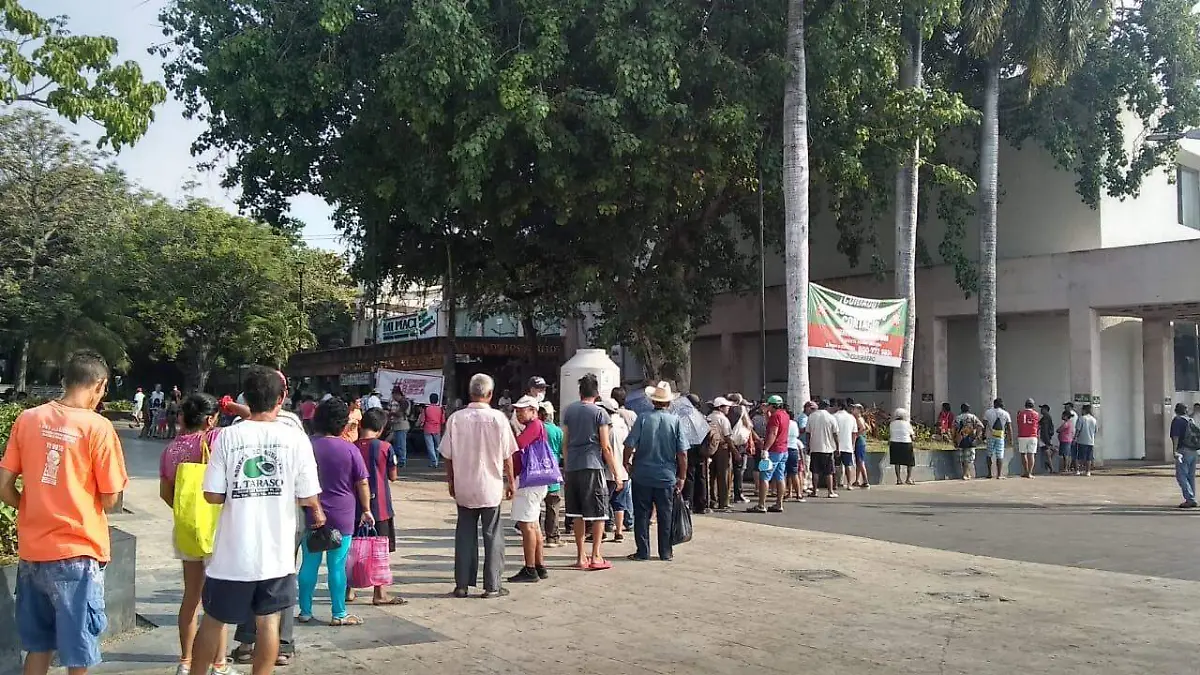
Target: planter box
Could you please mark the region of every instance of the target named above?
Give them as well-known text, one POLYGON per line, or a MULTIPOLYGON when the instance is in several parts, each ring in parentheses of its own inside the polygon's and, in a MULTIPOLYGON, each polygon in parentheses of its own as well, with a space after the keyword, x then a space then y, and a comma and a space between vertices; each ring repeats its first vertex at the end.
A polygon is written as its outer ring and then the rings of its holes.
MULTIPOLYGON (((136 551, 136 537, 114 527, 110 527, 112 559, 106 569, 105 582, 105 598, 108 627, 104 637, 109 637, 133 630, 136 625, 135 604, 136 600, 135 577, 136 551)), ((22 663, 16 632, 15 605, 14 595, 16 585, 17 565, 0 567, 0 675, 14 675, 20 672, 22 663)))
MULTIPOLYGON (((961 475, 961 467, 958 461, 956 452, 951 450, 925 450, 918 449, 914 451, 916 464, 913 468, 913 479, 919 481, 959 479, 961 475)), ((867 462, 869 479, 872 484, 877 484, 894 481, 894 471, 891 467, 887 452, 869 452, 867 462)), ((1022 471, 1020 457, 1011 447, 1006 452, 1006 475, 1020 475, 1022 471)), ((975 476, 984 476, 988 475, 987 462, 987 454, 985 448, 977 448, 975 455, 975 476)), ((1035 474, 1045 474, 1045 454, 1039 450, 1035 464, 1035 474)))

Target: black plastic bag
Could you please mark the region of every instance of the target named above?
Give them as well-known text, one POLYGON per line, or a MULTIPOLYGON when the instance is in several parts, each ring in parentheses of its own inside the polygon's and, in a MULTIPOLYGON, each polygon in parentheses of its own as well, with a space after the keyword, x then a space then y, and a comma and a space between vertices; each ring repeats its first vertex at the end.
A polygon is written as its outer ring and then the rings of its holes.
POLYGON ((327 523, 319 528, 311 529, 305 541, 305 546, 308 551, 313 552, 323 552, 337 549, 341 547, 342 543, 342 533, 338 530, 331 528, 327 523))
POLYGON ((693 528, 691 516, 691 512, 684 499, 682 493, 676 491, 674 495, 673 520, 672 524, 671 537, 672 545, 676 545, 689 542, 692 538, 693 534, 693 528))

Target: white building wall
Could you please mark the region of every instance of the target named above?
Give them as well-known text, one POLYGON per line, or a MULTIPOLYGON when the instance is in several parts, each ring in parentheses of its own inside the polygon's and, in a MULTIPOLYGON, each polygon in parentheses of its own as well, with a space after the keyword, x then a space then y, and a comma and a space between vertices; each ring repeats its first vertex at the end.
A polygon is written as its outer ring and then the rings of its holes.
MULTIPOLYGON (((1056 168, 1052 158, 1040 146, 1031 143, 1019 150, 1007 144, 1001 145, 999 178, 1001 194, 998 209, 998 257, 1002 259, 1101 248, 1101 211, 1089 208, 1074 190, 1075 174, 1056 168)), ((864 223, 864 227, 875 234, 877 242, 874 248, 864 248, 858 267, 851 267, 845 255, 837 251, 838 230, 828 213, 816 213, 811 228, 811 278, 815 280, 870 273, 872 253, 878 255, 885 269, 893 269, 894 241, 894 219, 891 211, 864 223)), ((937 251, 947 228, 934 211, 935 201, 919 226, 919 233, 935 265, 945 262, 937 251)), ((766 269, 768 286, 785 284, 782 255, 768 247, 766 269)), ((978 249, 978 222, 976 217, 968 217, 963 250, 974 258, 978 249)), ((750 256, 756 252, 756 242, 744 241, 741 249, 750 256)), ((1172 187, 1169 209, 1174 220, 1174 192, 1172 187)), ((1124 209, 1119 203, 1114 209, 1124 209)))
MULTIPOLYGON (((1069 351, 1066 339, 1068 324, 1064 314, 1039 314, 1033 315, 999 317, 998 324, 1006 328, 997 332, 997 355, 998 391, 1008 410, 1015 411, 1022 407, 1026 398, 1032 397, 1038 404, 1048 403, 1056 416, 1060 410, 1062 402, 1069 399, 1069 351)), ((979 355, 976 320, 972 317, 947 321, 947 333, 949 368, 948 392, 952 407, 956 413, 961 402, 972 402, 975 412, 981 412, 975 402, 979 396, 979 355)))

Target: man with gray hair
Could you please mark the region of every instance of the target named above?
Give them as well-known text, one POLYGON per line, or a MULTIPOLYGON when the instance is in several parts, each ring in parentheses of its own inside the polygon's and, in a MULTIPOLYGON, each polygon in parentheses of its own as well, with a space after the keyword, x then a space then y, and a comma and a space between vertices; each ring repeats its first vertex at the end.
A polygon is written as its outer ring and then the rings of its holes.
POLYGON ((469 382, 470 404, 448 417, 439 451, 444 458, 450 495, 456 500, 458 516, 455 539, 455 598, 468 597, 468 588, 477 585, 479 561, 479 529, 482 524, 484 547, 484 599, 509 595, 501 585, 504 562, 504 539, 499 530, 501 501, 514 497, 514 482, 512 456, 517 450, 516 440, 506 416, 490 406, 494 388, 492 377, 476 373, 469 382))

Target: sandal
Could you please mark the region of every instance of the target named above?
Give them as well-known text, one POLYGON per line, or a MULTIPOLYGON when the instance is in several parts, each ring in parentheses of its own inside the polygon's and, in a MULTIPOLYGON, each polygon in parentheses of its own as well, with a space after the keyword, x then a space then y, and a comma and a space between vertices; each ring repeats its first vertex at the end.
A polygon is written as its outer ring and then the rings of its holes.
POLYGON ((594 562, 594 561, 589 564, 588 571, 599 571, 608 570, 612 568, 612 564, 607 560, 603 560, 599 562, 594 562))
POLYGON ((290 654, 286 654, 280 653, 277 657, 275 664, 278 667, 283 667, 289 665, 291 656, 290 654))
POLYGON ((397 606, 406 605, 409 601, 399 596, 393 596, 385 601, 377 601, 373 600, 372 603, 375 606, 390 606, 388 605, 397 606))
POLYGON ((624 538, 623 534, 618 533, 613 537, 612 542, 615 543, 623 543, 624 539, 624 538))
POLYGON ((332 627, 337 627, 358 626, 363 625, 363 621, 360 617, 353 615, 346 615, 348 616, 338 619, 336 618, 331 620, 329 624, 332 627))
POLYGON ((585 557, 585 561, 582 565, 577 562, 571 565, 571 569, 587 571, 591 568, 592 562, 592 558, 589 556, 585 557))
POLYGON ((296 620, 298 623, 305 624, 312 622, 313 618, 311 615, 305 615, 301 614, 296 617, 296 620))
POLYGON ((239 664, 250 664, 253 660, 253 644, 240 643, 230 654, 230 659, 239 664))

